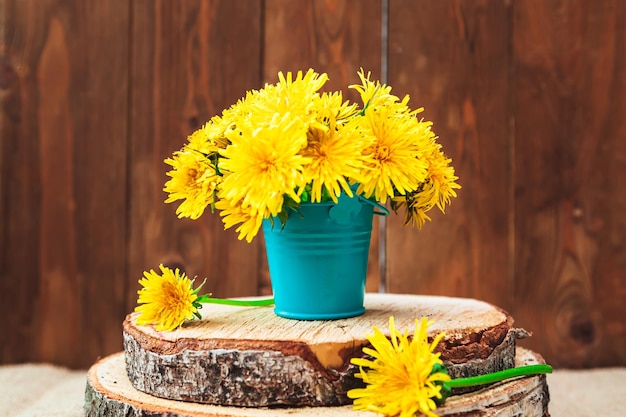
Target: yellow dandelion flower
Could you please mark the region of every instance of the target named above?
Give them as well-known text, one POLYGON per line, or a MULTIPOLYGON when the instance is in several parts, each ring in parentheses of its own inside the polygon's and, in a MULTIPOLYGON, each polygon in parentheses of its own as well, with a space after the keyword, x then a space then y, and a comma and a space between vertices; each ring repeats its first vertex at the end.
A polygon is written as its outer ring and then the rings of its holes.
POLYGON ((220 149, 225 148, 229 143, 225 136, 225 132, 229 129, 231 123, 229 120, 219 116, 214 116, 213 118, 199 129, 192 133, 188 138, 188 147, 208 156, 220 149))
POLYGON ((279 82, 277 83, 277 87, 282 88, 298 88, 309 91, 317 91, 328 81, 328 77, 326 73, 319 74, 309 67, 306 73, 299 71, 296 74, 295 79, 292 72, 287 72, 285 76, 281 70, 278 74, 279 82))
POLYGON ((201 128, 193 132, 188 138, 188 142, 181 150, 174 153, 172 158, 167 158, 164 162, 174 168, 166 174, 172 178, 166 182, 164 189, 169 195, 165 202, 169 203, 180 200, 184 200, 179 206, 176 211, 179 217, 199 218, 207 207, 214 203, 217 186, 222 181, 219 172, 219 155, 218 150, 225 148, 228 144, 228 140, 224 136, 230 122, 220 117, 215 116, 201 128))
POLYGON ((221 179, 217 168, 204 153, 186 146, 180 151, 175 152, 171 158, 166 159, 165 163, 174 168, 166 174, 172 178, 165 183, 164 189, 169 195, 165 202, 169 203, 179 200, 183 200, 176 211, 179 218, 186 217, 196 219, 200 217, 208 206, 215 202, 215 191, 221 179))
POLYGON ((354 89, 359 93, 362 102, 365 108, 370 105, 372 105, 376 102, 385 101, 394 101, 398 98, 391 95, 391 87, 379 82, 370 81, 371 72, 365 73, 362 67, 358 73, 358 75, 361 81, 361 85, 355 84, 348 87, 354 89))
POLYGON ((222 123, 218 126, 222 128, 222 133, 226 138, 226 132, 235 129, 239 123, 254 114, 257 116, 257 124, 262 118, 265 120, 271 120, 272 114, 263 114, 259 109, 255 108, 256 103, 258 102, 263 94, 263 91, 251 90, 246 92, 245 97, 238 100, 237 102, 227 109, 223 110, 221 118, 222 123))
MULTIPOLYGON (((370 80, 371 74, 369 71, 366 76, 362 67, 358 74, 361 81, 360 85, 356 84, 349 87, 355 90, 359 93, 363 106, 361 114, 365 114, 371 107, 376 107, 391 106, 395 107, 398 112, 406 112, 409 110, 408 106, 409 96, 407 95, 401 100, 396 96, 391 93, 392 88, 377 81, 375 82, 370 80)), ((415 112, 419 112, 423 110, 422 107, 415 112)))
POLYGON ((399 113, 391 107, 386 106, 366 111, 365 116, 361 117, 363 134, 374 138, 373 143, 367 152, 368 157, 365 161, 366 169, 363 173, 363 178, 357 192, 368 198, 373 195, 380 202, 385 203, 387 198, 398 194, 402 195, 414 190, 426 179, 428 164, 421 157, 423 151, 419 145, 419 137, 425 133, 414 114, 409 112, 399 113))
POLYGON ((436 336, 432 342, 428 344, 427 333, 429 323, 425 317, 415 321, 415 331, 413 337, 409 338, 408 329, 403 334, 395 328, 393 316, 389 318, 390 340, 381 331, 374 327, 374 333, 367 336, 373 348, 364 348, 363 352, 373 359, 354 358, 350 361, 361 369, 355 376, 362 379, 366 387, 349 390, 347 396, 354 400, 354 409, 371 411, 389 416, 412 417, 418 412, 433 417, 437 416, 432 412, 438 407, 434 399, 443 399, 442 384, 451 379, 447 373, 438 371, 443 368, 435 365, 442 365, 440 354, 433 351, 443 336, 443 332, 436 336))
POLYGON ((391 199, 391 208, 397 213, 401 207, 405 207, 404 220, 404 225, 410 225, 419 229, 421 229, 426 222, 432 219, 426 214, 427 210, 419 204, 419 197, 420 191, 408 193, 405 195, 395 197, 391 199))
POLYGON ((303 188, 306 183, 302 173, 303 167, 310 160, 299 153, 306 144, 306 129, 286 114, 273 120, 268 127, 256 130, 253 121, 238 126, 228 137, 233 143, 219 153, 224 157, 220 163, 225 175, 220 186, 220 195, 234 204, 240 205, 243 210, 254 216, 258 213, 269 213, 274 216, 281 212, 285 194, 299 203, 297 190, 303 188))
POLYGON ((459 189, 462 187, 455 182, 458 178, 455 174, 454 167, 450 165, 451 159, 447 158, 442 152, 438 151, 426 157, 429 163, 428 174, 428 180, 425 185, 422 193, 428 196, 427 200, 429 204, 434 203, 443 212, 445 212, 445 206, 450 204, 451 198, 457 196, 455 189, 459 189))
POLYGON ((274 103, 278 106, 278 112, 286 112, 297 113, 293 109, 300 106, 304 109, 314 109, 314 103, 310 102, 300 102, 300 100, 308 98, 312 99, 319 96, 318 91, 327 81, 328 77, 326 73, 319 74, 310 69, 304 74, 298 70, 295 79, 290 71, 285 75, 281 72, 278 73, 279 81, 276 85, 276 90, 279 94, 280 100, 274 103))
POLYGON ((342 188, 349 197, 353 195, 346 177, 358 177, 360 161, 354 157, 360 155, 353 151, 359 150, 357 141, 353 141, 350 136, 332 131, 325 132, 320 130, 312 130, 309 135, 310 139, 307 147, 302 154, 311 158, 311 163, 304 167, 305 178, 311 183, 311 202, 322 202, 323 188, 327 191, 333 201, 337 202, 342 188))
POLYGON ((307 182, 311 184, 311 202, 321 202, 324 189, 335 203, 342 190, 349 196, 353 196, 348 179, 359 182, 364 166, 362 156, 368 144, 359 131, 356 123, 348 123, 338 130, 336 126, 336 114, 328 114, 325 118, 325 122, 328 123, 328 129, 310 129, 308 136, 308 143, 302 154, 312 161, 304 167, 303 172, 307 182))
POLYGON ((357 105, 348 101, 343 101, 342 93, 340 92, 328 93, 323 93, 318 99, 314 100, 318 121, 327 127, 333 119, 336 125, 340 126, 348 121, 359 112, 357 105))
POLYGON ((462 187, 455 181, 459 178, 455 175, 454 168, 450 165, 451 159, 447 158, 440 150, 440 145, 437 145, 431 153, 425 155, 425 160, 429 163, 427 178, 423 184, 416 190, 405 195, 392 198, 391 206, 393 210, 397 212, 399 208, 405 206, 405 210, 404 224, 416 227, 421 228, 426 221, 431 219, 426 213, 437 205, 441 212, 445 212, 445 206, 450 204, 451 198, 457 196, 455 189, 459 189, 462 187))
POLYGON ((320 96, 318 91, 327 81, 328 77, 325 73, 319 74, 310 69, 304 75, 300 70, 295 77, 289 71, 285 76, 282 72, 278 74, 280 80, 275 84, 268 84, 262 89, 246 97, 244 101, 246 113, 235 121, 239 122, 245 118, 250 122, 254 119, 255 128, 262 128, 271 123, 277 114, 282 115, 289 114, 291 119, 295 120, 306 128, 317 123, 317 101, 320 96))
POLYGON ((173 270, 160 264, 161 275, 154 271, 144 272, 144 276, 139 282, 143 287, 138 292, 138 303, 143 305, 136 306, 135 311, 141 312, 137 319, 137 325, 155 325, 156 331, 170 331, 182 325, 186 319, 192 319, 197 310, 195 303, 197 298, 197 290, 193 290, 193 282, 177 269, 173 270))
POLYGON ((236 230, 239 240, 245 239, 249 244, 258 233, 262 224, 263 219, 270 216, 269 211, 252 213, 253 210, 249 207, 247 209, 242 207, 240 204, 234 204, 229 200, 222 198, 214 204, 219 211, 220 209, 220 215, 224 224, 224 229, 228 229, 240 223, 240 226, 236 230))

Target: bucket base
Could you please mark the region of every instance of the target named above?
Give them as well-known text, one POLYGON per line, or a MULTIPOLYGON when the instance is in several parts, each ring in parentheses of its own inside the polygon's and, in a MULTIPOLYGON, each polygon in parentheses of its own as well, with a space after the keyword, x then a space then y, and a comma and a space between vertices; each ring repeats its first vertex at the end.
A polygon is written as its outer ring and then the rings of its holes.
POLYGON ((315 320, 333 320, 349 318, 359 316, 365 313, 365 307, 357 309, 350 311, 343 311, 339 313, 303 313, 291 312, 282 310, 275 308, 274 312, 277 316, 289 319, 300 320, 306 320, 310 321, 315 320))

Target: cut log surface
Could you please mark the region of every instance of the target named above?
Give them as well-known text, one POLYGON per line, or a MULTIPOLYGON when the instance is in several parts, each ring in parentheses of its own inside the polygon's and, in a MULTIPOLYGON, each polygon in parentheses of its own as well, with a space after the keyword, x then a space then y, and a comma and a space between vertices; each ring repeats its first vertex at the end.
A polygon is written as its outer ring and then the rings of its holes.
MULTIPOLYGON (((278 417, 298 415, 304 417, 376 416, 372 413, 352 410, 350 405, 330 407, 301 407, 255 408, 229 407, 170 400, 151 396, 135 389, 130 382, 125 372, 124 354, 121 352, 98 361, 89 371, 85 395, 85 417, 137 417, 158 416, 181 417, 278 417)), ((545 376, 522 377, 495 384, 475 392, 451 396, 443 407, 437 408, 436 413, 441 417, 488 417, 492 416, 505 417, 549 417, 548 410, 549 394, 545 376)), ((515 366, 544 362, 540 356, 528 350, 518 349, 515 366)))
POLYGON ((513 320, 507 313, 492 305, 477 300, 445 297, 389 294, 367 294, 365 299, 366 313, 360 317, 331 321, 295 321, 276 316, 270 307, 238 307, 210 304, 202 307, 203 320, 188 322, 181 328, 171 332, 158 332, 151 326, 137 326, 137 313, 129 314, 124 323, 124 345, 128 377, 136 389, 157 397, 226 406, 260 407, 278 405, 301 406, 332 406, 348 404, 347 391, 361 382, 353 377, 357 367, 350 364, 350 358, 362 355, 362 347, 368 344, 366 337, 375 326, 388 335, 389 316, 394 316, 396 329, 413 331, 416 318, 427 317, 434 323, 428 328, 430 338, 443 331, 446 335, 437 348, 452 377, 477 375, 514 367, 515 340, 527 334, 522 330, 512 328, 513 320))

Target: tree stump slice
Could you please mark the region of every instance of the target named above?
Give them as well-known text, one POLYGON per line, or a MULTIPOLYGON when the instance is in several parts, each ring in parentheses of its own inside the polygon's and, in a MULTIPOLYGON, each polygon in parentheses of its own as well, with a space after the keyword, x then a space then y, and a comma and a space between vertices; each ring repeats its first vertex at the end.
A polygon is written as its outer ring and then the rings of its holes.
POLYGON ((471 376, 511 368, 515 362, 515 340, 527 334, 522 330, 512 328, 513 320, 507 313, 492 305, 478 300, 445 297, 388 294, 367 294, 365 299, 366 313, 359 317, 330 321, 301 321, 285 319, 275 315, 270 307, 238 307, 210 304, 202 307, 203 320, 188 322, 181 328, 171 332, 158 332, 151 326, 136 325, 137 313, 128 315, 123 326, 127 374, 133 386, 140 391, 162 398, 226 406, 260 407, 277 405, 300 406, 333 406, 350 404, 345 392, 361 384, 353 376, 357 369, 349 360, 353 357, 362 355, 362 347, 368 344, 366 337, 375 326, 388 335, 389 317, 394 316, 396 329, 413 331, 416 318, 426 316, 433 322, 429 329, 431 338, 443 330, 446 335, 437 348, 452 377, 471 376))
MULTIPOLYGON (((164 399, 152 396, 135 389, 128 379, 125 368, 124 352, 101 359, 88 372, 84 409, 86 417, 140 417, 157 416, 180 417, 283 417, 297 415, 303 417, 336 417, 340 416, 353 417, 372 417, 378 414, 353 410, 350 405, 330 407, 271 407, 252 408, 220 406, 164 399)), ((492 385, 475 392, 451 396, 443 407, 437 408, 436 413, 441 417, 549 417, 548 409, 549 395, 545 375, 513 379, 492 385)), ((538 363, 544 363, 539 355, 524 349, 517 349, 516 366, 538 363)))

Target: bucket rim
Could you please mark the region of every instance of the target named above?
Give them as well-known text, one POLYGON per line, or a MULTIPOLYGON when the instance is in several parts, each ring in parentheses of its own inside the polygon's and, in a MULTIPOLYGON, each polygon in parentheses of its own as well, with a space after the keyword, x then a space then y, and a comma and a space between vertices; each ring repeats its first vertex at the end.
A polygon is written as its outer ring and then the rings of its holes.
MULTIPOLYGON (((371 200, 361 196, 351 197, 353 198, 357 198, 359 202, 364 204, 368 204, 374 207, 374 215, 387 216, 390 214, 389 209, 382 204, 376 201, 371 200), (381 211, 377 211, 377 209, 381 211)), ((304 202, 300 202, 299 205, 300 207, 305 206, 317 206, 324 207, 336 205, 335 201, 329 200, 331 201, 317 202, 309 202, 311 201, 304 202)))

